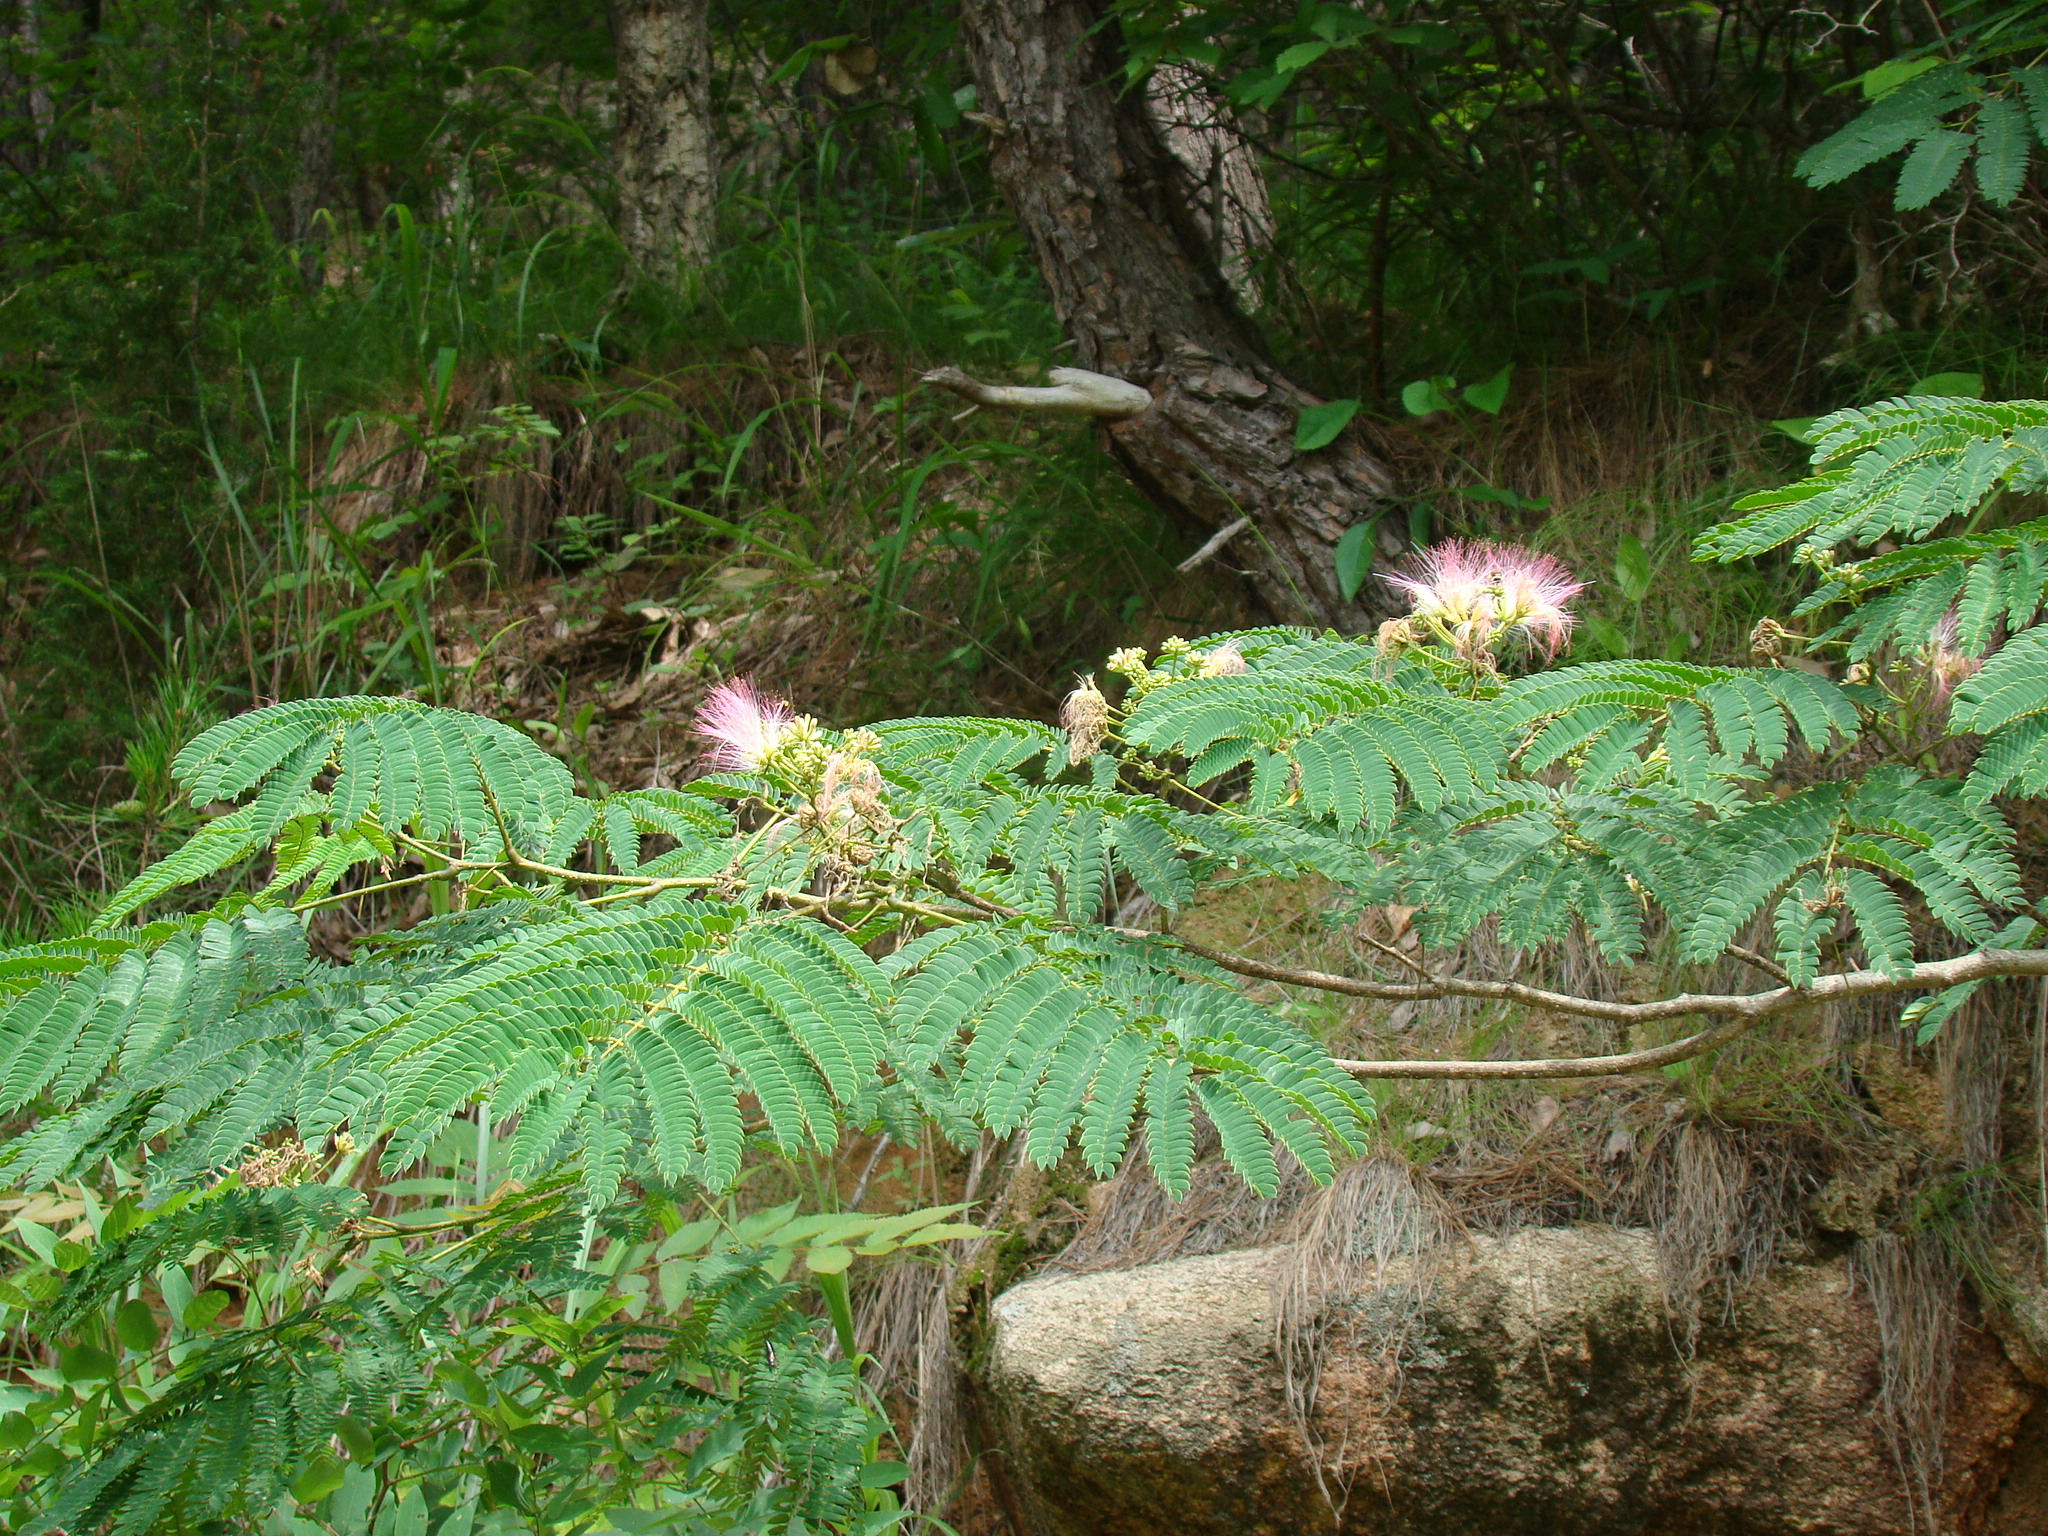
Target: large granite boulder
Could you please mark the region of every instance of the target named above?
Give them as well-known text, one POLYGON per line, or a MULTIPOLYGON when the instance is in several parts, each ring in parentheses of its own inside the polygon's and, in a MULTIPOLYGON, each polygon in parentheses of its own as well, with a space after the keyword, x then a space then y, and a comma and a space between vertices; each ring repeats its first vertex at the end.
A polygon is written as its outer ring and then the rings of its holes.
MULTIPOLYGON (((1841 1258, 1782 1263, 1740 1297, 1734 1322, 1709 1321, 1688 1354, 1665 1311, 1654 1242, 1647 1232, 1576 1226, 1460 1242, 1433 1267, 1422 1321, 1396 1369, 1381 1351, 1335 1343, 1326 1357, 1313 1430, 1327 1474, 1322 1480, 1286 1403, 1274 1339, 1272 1274, 1284 1250, 1264 1249, 1174 1260, 1139 1269, 1036 1279, 1000 1296, 988 1380, 1004 1426, 1009 1468, 1040 1536, 1230 1536, 1340 1530, 1377 1536, 1793 1536, 1904 1536, 1918 1529, 1879 1409, 1880 1349, 1873 1313, 1841 1258)), ((1937 1502, 1943 1532, 2038 1536, 2048 1530, 2048 1407, 1988 1333, 1965 1326, 1958 1349, 1937 1502)))

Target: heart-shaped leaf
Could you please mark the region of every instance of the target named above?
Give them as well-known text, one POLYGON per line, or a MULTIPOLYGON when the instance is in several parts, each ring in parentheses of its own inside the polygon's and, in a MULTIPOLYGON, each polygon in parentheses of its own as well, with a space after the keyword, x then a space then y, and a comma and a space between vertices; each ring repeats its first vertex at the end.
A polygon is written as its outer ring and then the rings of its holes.
POLYGON ((1294 447, 1297 452, 1311 452, 1333 442, 1361 407, 1357 399, 1341 398, 1302 410, 1297 422, 1294 447))
POLYGON ((1474 408, 1491 415, 1498 415, 1508 394, 1513 365, 1507 365, 1487 380, 1466 387, 1462 392, 1464 400, 1474 408))
POLYGON ((1455 386, 1455 380, 1447 376, 1438 376, 1427 379, 1413 381, 1403 388, 1401 397, 1404 408, 1412 415, 1420 417, 1451 409, 1454 404, 1445 391, 1455 386))

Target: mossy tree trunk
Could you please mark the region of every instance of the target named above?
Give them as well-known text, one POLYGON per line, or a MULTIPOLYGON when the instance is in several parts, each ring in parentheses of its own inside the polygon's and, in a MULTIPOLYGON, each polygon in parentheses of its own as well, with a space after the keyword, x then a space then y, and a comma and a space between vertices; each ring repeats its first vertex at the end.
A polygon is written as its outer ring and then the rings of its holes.
POLYGON ((1017 213, 1080 366, 1142 384, 1156 401, 1144 414, 1106 427, 1116 458, 1146 494, 1197 531, 1248 523, 1222 557, 1245 570, 1267 609, 1284 620, 1356 632, 1375 617, 1360 601, 1344 601, 1334 571, 1334 548, 1348 527, 1385 504, 1392 488, 1388 471, 1348 432, 1328 447, 1302 455, 1293 446, 1297 417, 1319 401, 1275 366, 1221 270, 1190 174, 1171 152, 1143 89, 1127 90, 1118 35, 1088 0, 963 0, 961 32, 975 75, 997 183, 1017 213))

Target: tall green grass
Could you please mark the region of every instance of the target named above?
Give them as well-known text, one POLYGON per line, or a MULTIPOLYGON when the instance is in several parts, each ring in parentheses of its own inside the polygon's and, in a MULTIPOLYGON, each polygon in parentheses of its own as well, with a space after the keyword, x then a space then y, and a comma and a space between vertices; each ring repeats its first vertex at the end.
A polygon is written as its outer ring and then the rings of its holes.
POLYGON ((719 572, 741 564, 848 617, 850 661, 840 696, 818 702, 848 719, 892 709, 973 707, 997 678, 1017 708, 1045 709, 1060 680, 1171 578, 1172 536, 1115 473, 1087 431, 984 416, 956 422, 956 401, 917 389, 920 368, 941 359, 1022 377, 1053 361, 1057 334, 1019 240, 993 224, 907 230, 885 210, 804 198, 793 183, 730 201, 720 262, 685 291, 622 283, 620 254, 603 224, 541 196, 476 199, 433 221, 397 204, 373 233, 333 246, 329 282, 310 291, 286 282, 208 316, 179 377, 73 376, 59 392, 16 375, 0 485, 26 523, 62 535, 0 578, 15 596, 2 664, 16 683, 5 720, 14 751, 3 842, 19 873, 0 921, 56 920, 68 888, 118 879, 153 836, 154 796, 121 744, 160 738, 165 717, 195 723, 267 699, 358 690, 448 695, 436 626, 451 602, 476 602, 529 575, 562 581, 634 561, 675 608, 719 602, 719 572), (604 465, 609 501, 567 505, 564 527, 507 521, 502 494, 566 434, 604 465), (365 520, 366 493, 394 478, 402 492, 365 520), (163 716, 161 687, 195 704, 163 716))

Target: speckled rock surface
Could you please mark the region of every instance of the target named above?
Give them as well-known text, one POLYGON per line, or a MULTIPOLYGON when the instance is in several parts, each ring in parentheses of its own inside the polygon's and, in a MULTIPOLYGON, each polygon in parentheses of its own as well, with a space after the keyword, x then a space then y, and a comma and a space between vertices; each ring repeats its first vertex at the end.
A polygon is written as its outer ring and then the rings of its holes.
POLYGON ((2040 1277, 2029 1240, 2009 1238, 1999 1249, 1999 1258, 2009 1286, 1986 1303, 1987 1321, 2004 1346, 2009 1359, 2035 1384, 2048 1389, 2048 1282, 2040 1277))
MULTIPOLYGON (((1398 1380, 1371 1357, 1337 1348, 1326 1365, 1316 1429, 1352 1474, 1341 1530, 1361 1536, 1624 1536, 1901 1536, 1913 1527, 1877 1418, 1878 1348, 1874 1319, 1840 1259, 1784 1264, 1745 1297, 1735 1324, 1704 1330, 1694 1359, 1683 1358, 1664 1313, 1654 1245, 1646 1233, 1587 1227, 1526 1230, 1504 1240, 1473 1238, 1438 1266, 1424 1339, 1398 1380)), ((1269 1301, 1275 1250, 1255 1250, 1026 1283, 1000 1296, 989 1381, 1006 1430, 1011 1468, 1040 1536, 1329 1532, 1336 1526, 1284 1404, 1269 1301)), ((1946 1446, 1943 1527, 1958 1533, 2048 1531, 2034 1468, 2044 1440, 2041 1392, 2017 1371, 1988 1332, 1965 1329, 1946 1446)))

